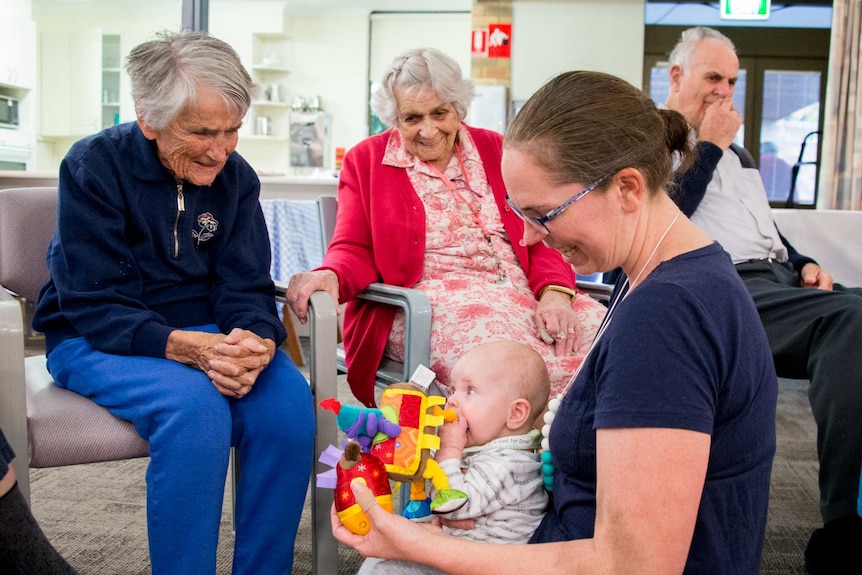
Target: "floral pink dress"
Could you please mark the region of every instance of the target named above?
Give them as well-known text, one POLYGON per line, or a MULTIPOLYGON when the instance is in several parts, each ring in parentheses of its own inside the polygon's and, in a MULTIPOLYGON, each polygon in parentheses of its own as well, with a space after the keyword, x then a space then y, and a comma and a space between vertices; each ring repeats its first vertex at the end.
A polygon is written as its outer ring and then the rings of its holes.
MULTIPOLYGON (((605 314, 605 307, 586 296, 574 298, 574 307, 580 325, 575 356, 555 357, 553 345, 546 344, 539 338, 535 318, 537 302, 507 236, 481 162, 469 133, 462 127, 459 131, 459 153, 454 154, 441 179, 438 170, 407 153, 397 130, 391 135, 383 163, 406 169, 413 187, 424 203, 427 223, 425 260, 421 280, 413 287, 427 293, 432 307, 431 366, 441 383, 447 384, 452 365, 465 353, 483 342, 505 339, 520 341, 534 348, 545 359, 551 378, 552 396, 562 389, 583 359, 605 314)), ((399 312, 395 319, 385 353, 396 359, 404 358, 404 312, 399 312)))

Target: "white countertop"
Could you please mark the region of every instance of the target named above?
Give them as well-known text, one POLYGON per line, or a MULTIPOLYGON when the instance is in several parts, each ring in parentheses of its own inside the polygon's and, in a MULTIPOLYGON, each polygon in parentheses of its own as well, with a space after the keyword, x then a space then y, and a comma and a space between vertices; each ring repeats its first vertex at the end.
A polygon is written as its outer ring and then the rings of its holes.
POLYGON ((261 175, 259 178, 262 184, 288 184, 309 185, 332 186, 336 186, 338 181, 334 176, 287 176, 261 175))
MULTIPOLYGON (((338 180, 332 175, 309 176, 283 176, 267 175, 260 176, 261 188, 261 198, 270 199, 284 198, 285 199, 312 200, 322 195, 336 195, 338 180)), ((18 187, 57 186, 58 176, 56 172, 16 171, 0 171, 0 189, 18 187)))

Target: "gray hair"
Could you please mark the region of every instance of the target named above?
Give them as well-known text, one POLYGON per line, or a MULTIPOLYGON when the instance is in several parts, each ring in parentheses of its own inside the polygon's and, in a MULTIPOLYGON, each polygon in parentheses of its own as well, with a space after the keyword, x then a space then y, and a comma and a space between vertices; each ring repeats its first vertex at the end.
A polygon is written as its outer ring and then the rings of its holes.
POLYGON ((736 53, 736 49, 733 43, 727 36, 716 30, 708 27, 698 26, 683 31, 680 39, 671 52, 669 58, 669 62, 671 66, 678 65, 683 69, 687 68, 691 56, 695 49, 698 42, 707 39, 712 39, 717 40, 723 43, 736 53))
POLYGON ((371 96, 371 109, 384 124, 391 126, 397 125, 398 117, 398 106, 395 89, 400 88, 409 93, 415 93, 429 88, 439 99, 452 105, 461 120, 465 118, 470 105, 475 95, 472 80, 463 78, 461 68, 454 59, 433 48, 421 48, 406 51, 394 59, 389 69, 383 77, 381 86, 371 96))
POLYGON ((198 90, 203 87, 211 89, 222 96, 230 111, 244 117, 250 105, 251 99, 256 89, 248 73, 242 65, 239 57, 230 45, 203 32, 185 30, 180 32, 162 32, 156 35, 156 39, 145 42, 132 49, 124 64, 131 80, 131 92, 137 114, 147 125, 156 130, 164 129, 182 110, 187 104, 195 102, 198 90))

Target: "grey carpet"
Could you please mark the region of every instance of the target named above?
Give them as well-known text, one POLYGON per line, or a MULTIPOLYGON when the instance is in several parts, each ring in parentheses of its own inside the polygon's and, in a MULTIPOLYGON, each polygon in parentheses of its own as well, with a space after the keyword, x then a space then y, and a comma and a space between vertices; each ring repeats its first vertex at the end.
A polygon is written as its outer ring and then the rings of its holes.
MULTIPOLYGON (((147 459, 50 469, 31 470, 33 511, 49 538, 57 548, 82 575, 145 575, 149 573, 146 535, 144 475, 147 459)), ((781 380, 777 424, 779 443, 773 471, 771 501, 761 575, 805 575, 802 559, 806 542, 811 531, 820 525, 815 444, 816 432, 807 399, 807 382, 781 380)), ((305 509, 295 549, 294 575, 310 574, 310 513, 305 509)), ((218 575, 229 575, 232 550, 230 510, 226 508, 223 518, 218 556, 218 575)), ((343 547, 339 553, 339 575, 355 574, 362 559, 353 551, 343 547)))
MULTIPOLYGON (((133 460, 56 468, 31 470, 33 512, 52 544, 83 575, 146 575, 150 573, 147 549, 144 476, 148 458, 133 460)), ((294 575, 311 574, 311 547, 310 510, 306 504, 295 546, 294 575)), ((226 491, 218 551, 218 575, 230 575, 233 544, 229 491, 226 491)), ((341 548, 338 575, 354 575, 359 567, 362 558, 350 548, 341 548)))

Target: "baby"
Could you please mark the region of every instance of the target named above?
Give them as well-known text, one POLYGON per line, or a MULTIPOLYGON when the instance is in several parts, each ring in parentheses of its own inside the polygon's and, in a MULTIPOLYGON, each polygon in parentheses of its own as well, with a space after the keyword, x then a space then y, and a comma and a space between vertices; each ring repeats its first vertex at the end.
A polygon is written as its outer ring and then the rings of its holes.
MULTIPOLYGON (((526 543, 545 515, 548 497, 543 485, 540 459, 538 453, 541 437, 533 424, 546 407, 550 391, 549 374, 542 357, 530 347, 513 341, 495 341, 480 345, 463 355, 454 365, 446 391, 449 395, 446 407, 456 411, 459 420, 439 427, 440 446, 434 458, 447 475, 450 488, 464 491, 469 497, 463 507, 441 516, 450 519, 473 519, 474 529, 465 529, 443 526, 446 533, 472 540, 500 543, 526 543)), ((444 575, 440 571, 426 566, 368 557, 357 575, 444 575)))
POLYGON ((541 437, 533 422, 541 414, 548 402, 550 385, 548 372, 542 357, 530 347, 514 341, 494 341, 474 348, 460 358, 452 369, 447 406, 458 414, 458 421, 444 424, 438 431, 441 443, 435 458, 448 477, 450 487, 468 493, 467 505, 443 516, 450 519, 473 519, 474 529, 444 528, 451 534, 474 540, 504 543, 526 543, 543 518, 549 498, 543 487, 540 458, 538 453, 541 437))

